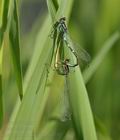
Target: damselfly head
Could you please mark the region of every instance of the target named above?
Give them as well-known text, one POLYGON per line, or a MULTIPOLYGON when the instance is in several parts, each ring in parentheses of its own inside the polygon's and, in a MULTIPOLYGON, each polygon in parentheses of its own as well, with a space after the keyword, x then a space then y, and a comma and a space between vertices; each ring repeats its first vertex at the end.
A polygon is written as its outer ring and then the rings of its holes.
POLYGON ((65 63, 66 63, 70 62, 70 59, 65 59, 65 63))
POLYGON ((61 19, 60 17, 60 21, 66 21, 66 17, 62 17, 61 19))
POLYGON ((67 17, 63 17, 58 20, 60 21, 56 21, 53 26, 54 29, 56 29, 60 23, 63 23, 64 25, 66 18, 67 17))

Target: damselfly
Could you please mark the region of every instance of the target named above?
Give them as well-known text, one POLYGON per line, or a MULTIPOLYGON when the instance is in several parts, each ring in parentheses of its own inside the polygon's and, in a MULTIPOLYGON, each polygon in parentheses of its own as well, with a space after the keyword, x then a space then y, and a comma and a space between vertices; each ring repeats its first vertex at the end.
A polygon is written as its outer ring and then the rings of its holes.
MULTIPOLYGON (((79 63, 80 65, 82 61, 87 62, 90 60, 90 57, 88 53, 83 49, 82 50, 79 46, 76 50, 75 46, 72 41, 70 37, 69 36, 67 27, 65 22, 67 18, 63 17, 59 19, 60 20, 56 22, 53 26, 53 30, 51 34, 51 35, 53 38, 53 42, 54 50, 56 45, 57 47, 56 46, 55 61, 55 65, 54 63, 55 68, 59 74, 64 75, 68 74, 69 72, 69 67, 76 67, 79 63), (58 57, 60 52, 59 49, 61 41, 65 43, 67 47, 71 52, 74 56, 76 60, 77 61, 73 64, 71 64, 70 59, 66 58, 65 57, 62 61, 59 57, 59 60, 58 57)), ((63 47, 62 49, 64 49, 63 47)))
POLYGON ((65 82, 64 87, 63 99, 61 100, 63 104, 63 114, 61 119, 62 121, 66 121, 71 119, 71 113, 69 105, 68 90, 69 90, 68 85, 67 77, 70 71, 70 68, 73 68, 77 66, 83 62, 89 62, 90 58, 89 54, 83 49, 79 47, 77 48, 73 43, 73 42, 70 37, 68 31, 66 24, 66 19, 65 17, 61 17, 53 26, 53 29, 51 33, 51 37, 53 38, 53 54, 55 51, 55 58, 54 65, 55 69, 59 75, 64 75, 65 82), (75 58, 72 62, 70 58, 65 56, 64 50, 65 45, 67 48, 65 49, 68 49, 75 58))

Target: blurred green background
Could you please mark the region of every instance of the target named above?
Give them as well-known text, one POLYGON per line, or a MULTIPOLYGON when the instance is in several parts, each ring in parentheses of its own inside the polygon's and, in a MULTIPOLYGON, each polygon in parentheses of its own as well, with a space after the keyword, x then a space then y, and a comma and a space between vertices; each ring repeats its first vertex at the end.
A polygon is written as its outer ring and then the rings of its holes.
MULTIPOLYGON (((70 18, 70 22, 68 26, 69 31, 73 40, 83 46, 91 56, 92 60, 100 50, 103 44, 114 32, 119 31, 120 27, 120 0, 74 0, 74 3, 70 18)), ((114 140, 120 140, 120 41, 118 41, 113 47, 107 55, 87 85, 89 96, 90 101, 94 116, 97 116, 101 122, 104 126, 110 137, 114 140)), ((28 66, 34 49, 34 43, 38 30, 42 24, 48 12, 47 5, 45 0, 21 0, 19 3, 20 26, 21 50, 21 54, 23 75, 25 75, 28 66)), ((13 68, 12 67, 8 48, 6 47, 5 55, 4 60, 5 61, 4 66, 4 95, 5 121, 3 129, 0 131, 2 136, 8 122, 16 101, 18 94, 17 88, 14 76, 13 68)))

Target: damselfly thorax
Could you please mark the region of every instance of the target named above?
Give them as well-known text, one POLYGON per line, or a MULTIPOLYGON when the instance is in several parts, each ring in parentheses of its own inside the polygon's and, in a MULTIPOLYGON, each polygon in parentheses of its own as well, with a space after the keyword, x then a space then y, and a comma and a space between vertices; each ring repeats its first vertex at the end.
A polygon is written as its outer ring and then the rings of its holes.
POLYGON ((58 20, 60 21, 56 21, 56 22, 53 26, 54 29, 57 29, 58 28, 60 32, 66 32, 67 31, 67 27, 65 21, 67 20, 65 19, 67 18, 63 17, 58 20))

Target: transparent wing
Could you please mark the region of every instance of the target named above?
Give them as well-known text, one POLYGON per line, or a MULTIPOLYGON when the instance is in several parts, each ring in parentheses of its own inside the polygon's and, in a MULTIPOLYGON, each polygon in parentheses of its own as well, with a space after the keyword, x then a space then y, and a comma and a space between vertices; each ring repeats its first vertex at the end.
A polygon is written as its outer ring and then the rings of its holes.
POLYGON ((88 64, 90 62, 91 58, 87 51, 78 45, 77 45, 74 43, 73 45, 78 56, 79 60, 79 61, 83 61, 83 64, 84 62, 88 64))
POLYGON ((61 119, 61 121, 65 122, 71 120, 71 112, 69 103, 68 92, 68 88, 67 79, 65 75, 64 79, 65 77, 64 88, 64 94, 63 92, 61 100, 63 108, 63 113, 61 119))
POLYGON ((86 50, 81 47, 81 46, 76 43, 73 42, 68 33, 65 34, 65 39, 67 43, 68 45, 69 43, 69 45, 76 53, 79 61, 79 65, 80 65, 83 64, 81 65, 85 64, 89 64, 89 63, 91 59, 90 55, 88 54, 86 50))

